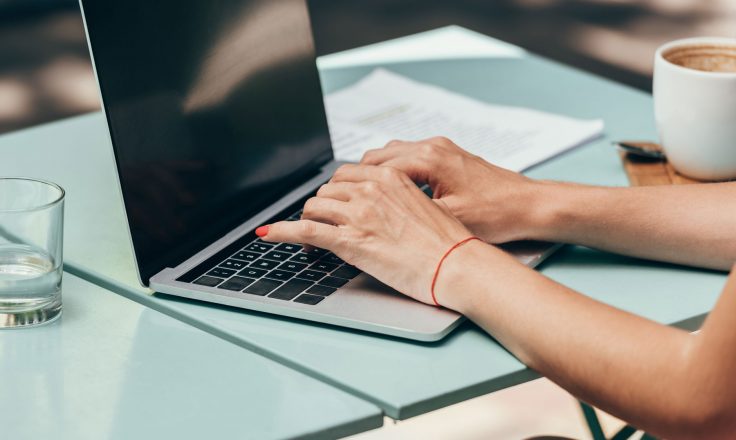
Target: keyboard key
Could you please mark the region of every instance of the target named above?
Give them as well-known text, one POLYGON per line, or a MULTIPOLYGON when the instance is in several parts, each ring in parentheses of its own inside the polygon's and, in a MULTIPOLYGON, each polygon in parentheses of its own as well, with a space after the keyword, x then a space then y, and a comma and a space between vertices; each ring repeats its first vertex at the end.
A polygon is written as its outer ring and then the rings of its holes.
POLYGON ((280 261, 284 261, 291 257, 293 255, 292 254, 285 252, 276 251, 272 251, 264 255, 263 258, 266 258, 271 260, 280 261))
POLYGON ((307 264, 290 261, 289 261, 282 263, 278 268, 282 270, 286 270, 294 272, 298 272, 306 268, 307 264))
POLYGON ((311 305, 315 305, 322 301, 325 298, 321 296, 306 294, 306 293, 301 295, 294 300, 294 302, 306 304, 311 305))
POLYGON ((224 283, 220 284, 218 288, 230 290, 235 291, 241 291, 247 286, 251 284, 255 281, 254 279, 235 276, 230 279, 224 283))
POLYGON ((260 254, 252 252, 244 251, 239 251, 230 258, 232 258, 241 260, 246 261, 253 261, 259 258, 260 254))
POLYGON ((250 268, 255 268, 269 270, 276 268, 279 264, 279 262, 261 259, 250 264, 250 268))
POLYGON ((302 263, 311 263, 317 260, 318 256, 302 253, 298 253, 291 257, 290 260, 302 263))
POLYGON ((317 284, 309 288, 306 292, 309 293, 322 296, 328 296, 337 290, 335 288, 321 285, 317 284))
POLYGON ((304 251, 310 255, 321 256, 327 253, 328 251, 324 249, 318 248, 312 248, 308 251, 304 251))
POLYGON ((247 264, 246 262, 232 259, 230 259, 220 264, 220 266, 225 268, 237 270, 243 269, 247 264))
POLYGON ((327 273, 311 270, 306 270, 296 275, 298 279, 299 278, 310 280, 315 282, 323 278, 326 274, 327 273))
POLYGON ((254 242, 245 247, 244 250, 260 253, 265 253, 271 250, 273 247, 272 245, 268 245, 264 243, 256 243, 254 242))
POLYGON ((329 276, 319 281, 321 282, 319 283, 327 286, 339 288, 340 287, 347 283, 349 280, 346 279, 329 276))
POLYGON ((296 273, 283 270, 276 269, 268 273, 265 277, 270 278, 277 279, 283 281, 290 280, 288 279, 292 278, 295 274, 296 273))
POLYGON ((334 254, 330 253, 321 258, 321 261, 334 264, 338 264, 339 265, 344 263, 345 262, 334 254))
POLYGON ((324 262, 320 260, 316 262, 311 265, 310 269, 325 272, 331 272, 336 269, 338 265, 330 263, 324 262))
POLYGON ((193 283, 206 286, 212 287, 216 286, 221 283, 224 279, 208 276, 202 276, 193 282, 193 283))
POLYGON ((239 272, 238 275, 239 275, 252 278, 259 278, 266 274, 268 270, 258 269, 257 269, 250 267, 239 272))
POLYGON ((235 274, 236 272, 235 270, 217 267, 208 272, 207 275, 213 276, 216 277, 227 278, 235 274))
POLYGON ((276 250, 279 251, 291 253, 295 253, 301 250, 302 246, 297 244, 287 243, 283 243, 276 247, 276 250))
POLYGON ((247 293, 262 296, 264 296, 271 292, 282 284, 280 281, 273 280, 269 279, 262 279, 258 281, 245 288, 244 292, 247 293))
POLYGON ((270 295, 269 294, 269 298, 272 298, 284 300, 290 300, 298 295, 312 284, 311 282, 305 280, 293 279, 284 284, 270 295))
POLYGON ((350 279, 354 278, 362 272, 353 266, 347 265, 343 265, 333 272, 331 274, 332 276, 341 278, 350 279))

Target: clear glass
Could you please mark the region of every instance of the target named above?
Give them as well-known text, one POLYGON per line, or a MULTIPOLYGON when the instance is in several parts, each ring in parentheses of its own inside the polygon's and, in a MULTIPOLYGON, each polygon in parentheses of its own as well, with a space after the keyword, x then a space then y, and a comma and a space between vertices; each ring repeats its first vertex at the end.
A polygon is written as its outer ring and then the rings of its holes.
POLYGON ((55 184, 38 180, 22 178, 0 178, 0 328, 15 328, 37 325, 53 321, 61 315, 62 305, 61 294, 62 268, 64 190, 55 184))

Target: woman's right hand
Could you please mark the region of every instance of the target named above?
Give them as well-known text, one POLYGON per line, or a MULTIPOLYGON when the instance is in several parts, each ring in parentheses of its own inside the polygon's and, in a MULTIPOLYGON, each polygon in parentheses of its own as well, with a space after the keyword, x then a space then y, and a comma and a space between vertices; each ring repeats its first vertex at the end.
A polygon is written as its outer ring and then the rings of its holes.
POLYGON ((432 188, 435 201, 443 205, 473 233, 490 243, 500 243, 524 239, 543 240, 541 224, 544 220, 540 202, 544 200, 540 195, 550 184, 530 179, 520 174, 495 166, 459 147, 447 138, 437 137, 417 142, 391 141, 384 148, 367 151, 360 164, 392 167, 401 170, 419 184, 427 183, 432 188))

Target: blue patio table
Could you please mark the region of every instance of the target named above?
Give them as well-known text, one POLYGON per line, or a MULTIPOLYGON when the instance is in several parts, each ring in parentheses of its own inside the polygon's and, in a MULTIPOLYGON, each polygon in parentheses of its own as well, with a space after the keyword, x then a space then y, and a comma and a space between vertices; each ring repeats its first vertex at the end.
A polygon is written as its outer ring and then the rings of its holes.
POLYGON ((174 438, 179 439, 232 438, 262 439, 335 437, 357 433, 381 426, 383 422, 381 411, 370 403, 223 340, 67 273, 63 281, 63 315, 53 323, 33 328, 0 331, 0 430, 4 439, 107 439, 174 438))

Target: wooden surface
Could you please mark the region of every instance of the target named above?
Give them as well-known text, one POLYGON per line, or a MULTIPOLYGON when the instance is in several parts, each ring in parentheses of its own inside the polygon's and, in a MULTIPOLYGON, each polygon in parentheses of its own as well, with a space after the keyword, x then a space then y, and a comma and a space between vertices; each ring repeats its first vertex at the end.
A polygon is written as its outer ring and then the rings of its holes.
POLYGON ((650 159, 637 156, 623 152, 620 152, 622 160, 629 182, 633 186, 673 185, 701 183, 701 182, 684 176, 680 174, 665 160, 650 159))

